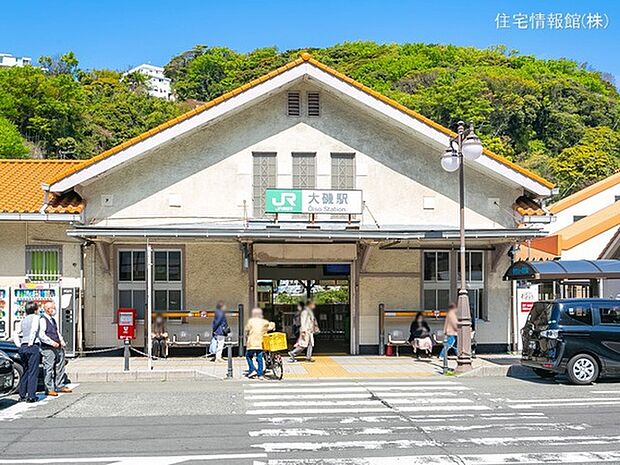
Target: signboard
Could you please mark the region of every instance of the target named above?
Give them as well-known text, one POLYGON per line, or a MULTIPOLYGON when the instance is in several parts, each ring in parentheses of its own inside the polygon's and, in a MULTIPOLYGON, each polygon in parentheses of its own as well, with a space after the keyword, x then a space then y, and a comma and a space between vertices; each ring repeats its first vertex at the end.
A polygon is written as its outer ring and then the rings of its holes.
POLYGON ((346 215, 361 214, 363 209, 362 196, 362 191, 358 190, 326 190, 316 189, 312 190, 292 189, 267 189, 265 201, 265 213, 332 214, 341 214, 346 215))
POLYGON ((524 313, 530 312, 532 308, 538 297, 536 288, 522 288, 517 290, 517 298, 520 305, 520 311, 524 313))

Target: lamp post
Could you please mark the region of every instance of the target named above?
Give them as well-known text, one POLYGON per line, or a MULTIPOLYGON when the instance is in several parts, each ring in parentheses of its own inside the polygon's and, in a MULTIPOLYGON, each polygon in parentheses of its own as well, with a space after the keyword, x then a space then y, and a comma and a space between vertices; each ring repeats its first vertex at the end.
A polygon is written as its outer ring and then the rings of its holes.
POLYGON ((473 125, 467 128, 464 122, 459 121, 456 136, 450 138, 447 149, 441 158, 441 167, 448 172, 459 170, 460 236, 460 283, 457 304, 457 315, 458 319, 457 342, 458 355, 456 372, 465 372, 471 370, 471 315, 466 282, 465 218, 465 197, 464 160, 472 161, 481 156, 483 148, 480 140, 474 132, 473 125))

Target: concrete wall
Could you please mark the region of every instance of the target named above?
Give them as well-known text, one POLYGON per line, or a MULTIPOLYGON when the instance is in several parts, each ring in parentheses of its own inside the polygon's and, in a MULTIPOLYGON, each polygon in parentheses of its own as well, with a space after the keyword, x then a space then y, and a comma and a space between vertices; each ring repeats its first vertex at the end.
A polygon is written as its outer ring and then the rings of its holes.
MULTIPOLYGON (((218 300, 224 300, 230 309, 236 309, 238 304, 243 304, 247 309, 249 300, 247 271, 242 269, 242 255, 239 245, 233 243, 227 244, 190 243, 186 244, 166 244, 167 248, 182 248, 184 256, 183 288, 184 310, 199 311, 205 309, 213 309, 218 300)), ((119 345, 116 337, 115 314, 117 306, 115 274, 118 266, 116 252, 111 253, 111 271, 106 272, 101 259, 92 246, 87 253, 85 269, 87 291, 85 298, 85 331, 86 345, 90 347, 103 347, 119 345)), ((183 330, 195 334, 210 330, 210 320, 198 319, 190 319, 191 327, 184 325, 182 329, 179 324, 169 324, 168 331, 172 334, 183 330)), ((143 344, 144 327, 141 323, 138 327, 136 344, 143 344)), ((112 248, 112 252, 121 247, 140 248, 144 245, 118 243, 112 248)))
MULTIPOLYGON (((360 344, 375 346, 379 343, 379 319, 378 304, 383 303, 386 309, 422 310, 422 277, 422 250, 376 250, 371 253, 365 272, 374 274, 370 276, 360 275, 360 344), (379 276, 380 272, 389 273, 402 273, 399 277, 379 276)), ((502 280, 503 274, 510 264, 509 257, 502 257, 496 267, 495 271, 491 270, 491 253, 486 253, 485 280, 486 303, 488 310, 488 321, 478 320, 476 338, 479 344, 505 347, 509 341, 511 302, 510 283, 502 280)), ((411 319, 407 317, 386 319, 384 336, 396 329, 403 331, 407 337, 411 319)), ((443 322, 430 319, 431 330, 443 328, 443 322)))
MULTIPOLYGON (((277 151, 277 187, 292 187, 292 152, 317 152, 317 188, 331 188, 331 152, 354 152, 356 156, 356 187, 363 190, 366 204, 379 223, 387 225, 427 225, 456 226, 458 203, 458 174, 444 172, 439 165, 440 148, 428 146, 422 139, 337 98, 327 91, 321 91, 321 117, 288 117, 285 113, 286 92, 282 92, 259 104, 162 146, 133 162, 78 189, 87 202, 86 222, 106 225, 191 222, 197 219, 213 223, 243 218, 245 213, 252 214, 252 152, 277 151), (424 210, 422 204, 424 197, 434 197, 435 209, 424 210), (102 206, 102 197, 112 195, 113 206, 102 206), (171 197, 181 200, 181 206, 170 206, 171 197)), ((510 207, 521 191, 469 167, 467 189, 468 220, 470 227, 490 228, 515 226, 510 207)), ((295 90, 308 90, 311 84, 306 83, 293 86, 295 90)), ((364 223, 374 224, 367 212, 363 217, 364 223)))
POLYGON ((27 245, 50 245, 62 247, 62 270, 63 276, 59 285, 66 287, 80 287, 80 252, 79 241, 73 240, 67 237, 65 232, 71 225, 63 223, 29 222, 22 221, 20 222, 0 222, 0 286, 16 286, 25 282, 26 262, 25 251, 27 245))
MULTIPOLYGON (((378 307, 380 303, 384 304, 386 309, 421 309, 420 280, 422 253, 417 250, 372 250, 365 271, 367 273, 378 273, 371 276, 365 276, 363 272, 360 277, 360 319, 360 335, 359 340, 361 345, 368 345, 375 346, 379 344, 379 316, 378 307), (379 276, 380 272, 395 272, 408 274, 399 277, 379 276)), ((401 319, 397 321, 392 320, 395 328, 401 328, 408 337, 409 319, 401 319)))

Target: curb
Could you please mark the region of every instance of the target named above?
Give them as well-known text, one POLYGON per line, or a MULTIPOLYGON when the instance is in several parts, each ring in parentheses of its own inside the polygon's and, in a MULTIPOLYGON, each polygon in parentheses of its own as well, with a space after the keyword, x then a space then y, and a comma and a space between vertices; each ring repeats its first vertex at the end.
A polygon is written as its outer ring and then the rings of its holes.
POLYGON ((510 365, 487 365, 476 368, 467 373, 466 373, 457 376, 460 377, 512 377, 528 377, 532 376, 532 372, 530 369, 519 364, 514 364, 510 365))
POLYGON ((67 376, 74 382, 78 382, 82 383, 87 382, 110 383, 117 382, 168 381, 183 381, 187 380, 198 381, 220 381, 224 379, 198 370, 131 370, 127 372, 123 371, 85 371, 67 372, 67 376))

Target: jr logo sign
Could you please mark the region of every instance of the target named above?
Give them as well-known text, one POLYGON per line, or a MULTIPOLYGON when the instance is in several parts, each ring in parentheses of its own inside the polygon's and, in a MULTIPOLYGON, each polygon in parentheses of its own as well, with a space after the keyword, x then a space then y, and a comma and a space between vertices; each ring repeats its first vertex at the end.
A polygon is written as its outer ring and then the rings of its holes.
POLYGON ((302 213, 301 202, 301 190, 268 189, 266 192, 266 196, 265 209, 266 213, 302 213))

